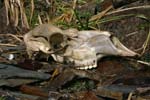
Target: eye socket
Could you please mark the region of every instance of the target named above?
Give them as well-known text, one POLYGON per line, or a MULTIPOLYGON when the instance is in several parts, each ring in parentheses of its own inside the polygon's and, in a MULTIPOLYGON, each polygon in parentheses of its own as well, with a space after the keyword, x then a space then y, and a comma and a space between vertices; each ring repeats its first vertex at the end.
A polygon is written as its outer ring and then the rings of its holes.
POLYGON ((71 41, 71 38, 67 38, 68 41, 71 41))
POLYGON ((52 49, 47 50, 50 51, 52 51, 52 49))

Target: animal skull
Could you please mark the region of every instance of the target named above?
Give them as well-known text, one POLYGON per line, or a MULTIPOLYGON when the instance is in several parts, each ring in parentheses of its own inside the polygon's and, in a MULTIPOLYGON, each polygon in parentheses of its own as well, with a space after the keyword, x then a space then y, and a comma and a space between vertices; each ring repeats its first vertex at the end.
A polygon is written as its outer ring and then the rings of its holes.
POLYGON ((78 69, 89 69, 97 67, 97 60, 105 56, 111 55, 120 56, 133 56, 137 55, 136 53, 130 50, 123 45, 116 37, 112 36, 111 35, 109 32, 105 31, 78 31, 78 37, 74 37, 73 39, 68 42, 68 46, 66 49, 64 54, 54 54, 53 56, 56 61, 60 62, 64 61, 68 63, 72 64, 78 69))
POLYGON ((26 34, 24 36, 24 41, 26 45, 27 51, 30 58, 31 58, 32 54, 37 51, 41 51, 47 54, 51 54, 55 61, 60 62, 65 62, 68 64, 72 64, 78 69, 89 69, 97 67, 97 60, 102 58, 102 57, 111 55, 120 56, 133 56, 137 55, 136 53, 132 51, 127 48, 115 37, 110 34, 110 32, 104 31, 79 31, 75 29, 62 30, 59 28, 55 26, 48 24, 42 24, 44 25, 40 25, 26 34))

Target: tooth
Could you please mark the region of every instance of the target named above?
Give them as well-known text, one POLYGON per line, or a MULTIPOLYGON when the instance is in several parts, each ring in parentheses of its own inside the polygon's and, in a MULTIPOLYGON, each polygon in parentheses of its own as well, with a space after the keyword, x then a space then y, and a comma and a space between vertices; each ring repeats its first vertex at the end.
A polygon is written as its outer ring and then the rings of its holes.
POLYGON ((82 70, 86 68, 84 67, 80 67, 81 68, 78 68, 82 70))
POLYGON ((80 69, 80 67, 77 67, 77 69, 80 69))
POLYGON ((96 68, 97 66, 97 64, 95 64, 94 63, 93 68, 96 68))
POLYGON ((86 66, 85 65, 84 69, 88 69, 90 67, 86 66))
POLYGON ((87 68, 92 69, 94 67, 91 65, 87 68))

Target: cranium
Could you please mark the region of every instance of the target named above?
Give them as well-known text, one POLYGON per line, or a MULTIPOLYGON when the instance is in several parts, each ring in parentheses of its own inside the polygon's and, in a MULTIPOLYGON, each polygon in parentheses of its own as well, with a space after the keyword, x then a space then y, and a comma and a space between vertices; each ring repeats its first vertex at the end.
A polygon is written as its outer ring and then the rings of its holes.
POLYGON ((44 25, 40 25, 26 34, 25 33, 24 40, 24 41, 26 45, 28 54, 30 58, 34 52, 37 51, 41 51, 48 54, 51 54, 55 61, 56 60, 58 62, 65 62, 68 64, 72 64, 78 69, 89 69, 97 67, 97 60, 105 56, 111 55, 120 56, 133 56, 137 55, 136 53, 132 51, 127 48, 115 37, 110 34, 110 32, 104 31, 79 31, 75 29, 62 30, 59 28, 55 26, 48 24, 42 24, 44 25))
POLYGON ((111 55, 120 56, 133 56, 137 55, 136 53, 130 50, 123 45, 116 37, 112 36, 111 35, 109 32, 105 31, 78 31, 78 37, 74 37, 73 39, 68 42, 68 46, 66 49, 64 54, 54 54, 53 57, 54 57, 56 61, 61 62, 65 60, 68 63, 72 64, 78 69, 88 69, 95 68, 97 65, 97 60, 105 56, 111 55))
POLYGON ((29 58, 31 58, 34 52, 39 51, 41 51, 45 53, 50 54, 56 51, 57 51, 57 49, 63 48, 65 45, 65 38, 66 40, 64 33, 63 35, 63 31, 59 28, 53 25, 49 24, 42 24, 30 31, 26 34, 24 36, 24 40, 27 50, 27 52, 29 56, 29 58))

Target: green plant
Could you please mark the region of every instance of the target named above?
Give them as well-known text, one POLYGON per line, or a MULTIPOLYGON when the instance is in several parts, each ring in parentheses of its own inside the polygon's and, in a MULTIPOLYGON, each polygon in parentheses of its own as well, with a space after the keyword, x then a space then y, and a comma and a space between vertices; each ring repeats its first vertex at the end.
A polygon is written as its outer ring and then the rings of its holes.
POLYGON ((5 100, 5 97, 2 97, 1 95, 0 100, 5 100))

